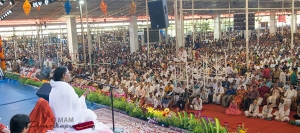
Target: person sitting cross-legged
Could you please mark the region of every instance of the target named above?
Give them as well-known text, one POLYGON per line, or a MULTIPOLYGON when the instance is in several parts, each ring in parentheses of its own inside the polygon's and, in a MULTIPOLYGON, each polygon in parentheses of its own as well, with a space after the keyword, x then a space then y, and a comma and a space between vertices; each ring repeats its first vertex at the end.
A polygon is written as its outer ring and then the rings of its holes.
POLYGON ((255 99, 252 104, 250 104, 249 110, 244 112, 245 114, 248 118, 251 117, 257 117, 257 116, 259 112, 259 107, 257 103, 257 99, 255 99))
POLYGON ((228 109, 226 109, 225 114, 230 115, 240 115, 241 113, 241 112, 238 107, 237 102, 236 104, 235 100, 231 100, 233 101, 231 102, 228 109))
POLYGON ((272 103, 268 103, 268 104, 263 106, 262 112, 259 114, 258 113, 258 117, 260 117, 262 119, 271 120, 273 116, 272 113, 273 108, 273 104, 272 103))
POLYGON ((203 108, 202 103, 202 98, 201 100, 200 95, 197 95, 196 98, 193 99, 191 103, 190 108, 194 109, 195 110, 202 110, 202 106, 203 108))
POLYGON ((290 108, 288 104, 285 104, 283 109, 282 107, 278 112, 278 115, 274 118, 277 120, 282 122, 287 121, 288 121, 291 119, 289 118, 290 110, 289 108, 290 108))

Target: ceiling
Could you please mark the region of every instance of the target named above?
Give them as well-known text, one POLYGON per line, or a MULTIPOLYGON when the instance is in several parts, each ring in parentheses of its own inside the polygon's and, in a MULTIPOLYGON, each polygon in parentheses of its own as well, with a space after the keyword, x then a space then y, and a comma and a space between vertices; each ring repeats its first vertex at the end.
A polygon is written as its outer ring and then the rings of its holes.
MULTIPOLYGON (((66 0, 49 0, 54 2, 47 5, 42 5, 39 12, 36 8, 32 7, 29 16, 26 16, 23 11, 23 7, 24 0, 15 0, 15 5, 10 5, 9 2, 11 0, 6 0, 6 4, 0 6, 0 16, 6 13, 10 8, 13 12, 4 19, 5 20, 0 21, 0 25, 29 24, 35 24, 35 21, 38 20, 47 22, 51 23, 58 22, 62 22, 64 16, 66 16, 64 5, 66 0)), ((129 13, 130 8, 131 0, 104 0, 108 7, 106 16, 104 15, 100 8, 100 4, 101 0, 87 0, 87 9, 88 13, 89 21, 99 21, 110 18, 127 18, 133 15, 129 13)), ((233 10, 232 8, 245 8, 245 0, 194 0, 194 9, 201 9, 194 12, 195 14, 202 15, 208 15, 221 14, 228 13, 229 7, 229 1, 230 3, 231 13, 241 13, 245 11, 241 9, 239 10, 233 10), (225 10, 214 10, 220 8, 225 10)), ((267 12, 275 8, 274 11, 282 11, 283 2, 279 0, 259 0, 261 11, 267 12)), ((145 16, 146 12, 146 0, 133 0, 136 4, 136 16, 145 16)), ((70 15, 76 16, 79 21, 80 15, 80 10, 78 6, 79 1, 70 0, 72 7, 70 15)), ((257 12, 258 0, 249 0, 249 12, 257 12)), ((174 0, 167 0, 167 3, 170 17, 174 15, 173 7, 174 0)), ((183 9, 192 9, 192 0, 183 0, 183 9)), ((286 11, 290 11, 292 5, 290 0, 285 0, 284 7, 286 11)), ((297 0, 295 0, 295 5, 296 9, 300 7, 300 2, 297 0)), ((191 15, 192 11, 185 10, 183 15, 191 15)), ((86 12, 84 4, 83 6, 83 15, 86 12)), ((38 0, 32 0, 29 2, 34 2, 38 0)), ((178 0, 178 7, 180 5, 178 0)), ((87 16, 83 16, 84 18, 87 16)))

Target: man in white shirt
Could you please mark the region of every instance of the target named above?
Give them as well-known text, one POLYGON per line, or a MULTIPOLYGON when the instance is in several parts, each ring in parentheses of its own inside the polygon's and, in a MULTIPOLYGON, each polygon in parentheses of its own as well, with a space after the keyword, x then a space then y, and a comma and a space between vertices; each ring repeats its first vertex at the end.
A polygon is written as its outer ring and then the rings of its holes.
POLYGON ((284 103, 288 105, 291 105, 291 100, 296 97, 297 97, 297 92, 294 88, 294 86, 290 85, 290 89, 287 90, 284 95, 283 100, 284 98, 284 103))
POLYGON ((272 112, 273 108, 273 104, 272 103, 268 103, 268 105, 264 105, 261 113, 257 115, 259 116, 257 117, 261 117, 259 118, 263 119, 271 120, 272 116, 273 118, 272 112))
POLYGON ((245 116, 249 117, 253 116, 251 117, 257 117, 259 112, 259 107, 257 103, 257 100, 255 99, 252 104, 250 104, 249 110, 244 112, 245 114, 245 116))
POLYGON ((174 103, 177 103, 178 99, 179 101, 179 96, 183 91, 180 85, 180 83, 177 83, 177 84, 176 88, 175 86, 173 90, 174 96, 174 103))
POLYGON ((145 104, 148 106, 154 106, 154 102, 155 98, 152 93, 153 92, 150 92, 148 97, 146 99, 145 104))
POLYGON ((216 88, 214 88, 214 92, 213 99, 212 101, 217 104, 220 104, 220 100, 221 96, 224 92, 224 88, 222 87, 220 83, 219 82, 216 88))
POLYGON ((227 75, 229 75, 234 74, 234 70, 233 69, 230 65, 231 64, 227 64, 226 71, 227 75))
POLYGON ((200 95, 197 95, 196 98, 193 99, 191 103, 190 108, 194 109, 195 110, 202 110, 202 98, 201 100, 200 95))
POLYGON ((187 53, 183 46, 181 46, 179 50, 180 50, 178 54, 178 58, 174 58, 174 61, 177 62, 187 62, 187 53))
POLYGON ((290 109, 289 105, 285 104, 287 105, 284 105, 284 108, 279 109, 278 115, 275 117, 275 120, 282 121, 280 122, 289 121, 290 120, 289 115, 290 115, 290 111, 289 107, 290 109))

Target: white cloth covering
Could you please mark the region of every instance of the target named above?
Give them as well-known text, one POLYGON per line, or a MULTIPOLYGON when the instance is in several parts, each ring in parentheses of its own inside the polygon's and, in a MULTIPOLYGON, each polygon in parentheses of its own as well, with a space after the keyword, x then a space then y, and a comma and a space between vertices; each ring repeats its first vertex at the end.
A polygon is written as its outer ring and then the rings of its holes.
POLYGON ((68 83, 61 81, 55 81, 51 80, 49 84, 53 87, 49 95, 49 104, 56 119, 56 125, 61 125, 68 126, 67 128, 59 128, 59 126, 54 126, 54 131, 72 131, 76 130, 69 126, 89 121, 94 121, 95 125, 95 130, 106 131, 113 133, 112 132, 109 127, 97 121, 97 116, 92 110, 88 109, 87 108, 85 101, 85 97, 81 96, 79 99, 73 88, 68 83), (61 119, 67 119, 67 121, 61 121, 61 119), (74 120, 69 120, 72 119, 74 120))

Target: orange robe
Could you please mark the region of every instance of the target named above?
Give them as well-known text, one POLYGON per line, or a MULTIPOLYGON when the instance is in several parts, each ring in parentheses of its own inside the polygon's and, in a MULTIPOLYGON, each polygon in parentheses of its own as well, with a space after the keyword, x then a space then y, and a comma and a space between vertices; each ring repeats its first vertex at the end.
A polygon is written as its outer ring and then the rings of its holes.
POLYGON ((40 98, 36 104, 34 108, 30 114, 29 116, 31 121, 31 124, 29 129, 27 133, 46 133, 47 130, 53 130, 55 122, 55 118, 49 105, 48 101, 42 98, 40 98))

